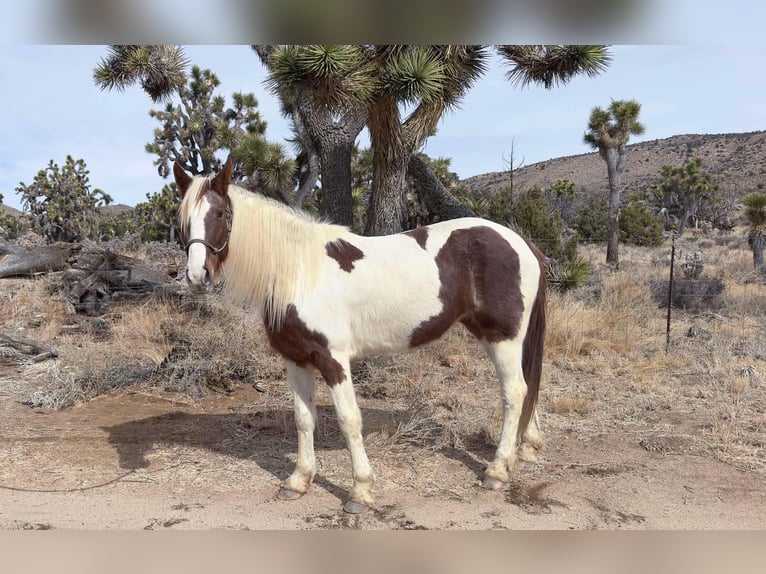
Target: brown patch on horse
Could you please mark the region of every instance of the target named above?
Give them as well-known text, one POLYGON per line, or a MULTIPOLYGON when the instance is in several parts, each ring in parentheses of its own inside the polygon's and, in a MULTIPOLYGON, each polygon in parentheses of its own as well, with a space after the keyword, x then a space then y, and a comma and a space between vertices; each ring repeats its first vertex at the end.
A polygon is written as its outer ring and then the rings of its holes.
POLYGON ((524 307, 520 286, 520 262, 518 254, 498 232, 485 226, 454 230, 435 258, 441 284, 439 296, 443 306, 442 311, 421 323, 410 336, 410 346, 414 347, 437 339, 458 319, 476 336, 494 342, 511 339, 518 335, 524 307))
POLYGON ((296 307, 291 304, 287 309, 283 323, 277 330, 268 327, 269 321, 265 321, 267 335, 272 347, 285 357, 303 368, 309 364, 318 369, 329 386, 333 386, 340 383, 346 378, 342 365, 333 358, 329 350, 327 337, 323 334, 309 329, 299 316, 296 307))
POLYGON ((326 244, 326 251, 328 256, 336 260, 342 270, 350 273, 354 268, 354 262, 364 257, 364 253, 358 248, 349 242, 342 239, 338 239, 326 244))
POLYGON ((227 210, 230 210, 230 202, 228 197, 223 196, 211 188, 207 187, 204 192, 200 194, 200 198, 207 197, 210 204, 210 209, 206 214, 204 220, 205 236, 204 238, 207 243, 216 248, 225 244, 225 248, 216 255, 207 248, 206 267, 214 274, 218 274, 228 255, 229 250, 228 241, 230 231, 229 231, 227 219, 227 210))
POLYGON ((426 250, 426 244, 429 232, 427 227, 416 227, 418 228, 403 233, 415 239, 422 249, 426 250))

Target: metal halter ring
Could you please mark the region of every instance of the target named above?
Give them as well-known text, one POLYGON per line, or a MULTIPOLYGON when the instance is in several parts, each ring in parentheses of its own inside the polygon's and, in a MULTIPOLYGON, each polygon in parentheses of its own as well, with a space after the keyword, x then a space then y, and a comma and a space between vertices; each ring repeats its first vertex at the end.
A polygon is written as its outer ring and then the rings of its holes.
POLYGON ((194 238, 187 242, 185 248, 187 252, 192 244, 199 243, 203 245, 213 253, 211 254, 217 255, 223 251, 227 246, 230 238, 232 226, 232 218, 233 216, 230 207, 227 207, 225 212, 226 216, 227 236, 223 244, 217 248, 212 246, 210 243, 203 239, 194 238))

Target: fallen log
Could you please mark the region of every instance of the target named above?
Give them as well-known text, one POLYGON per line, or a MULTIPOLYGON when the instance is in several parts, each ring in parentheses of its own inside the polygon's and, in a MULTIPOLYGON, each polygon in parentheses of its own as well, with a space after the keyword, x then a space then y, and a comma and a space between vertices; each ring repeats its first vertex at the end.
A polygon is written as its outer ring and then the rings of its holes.
POLYGON ((50 245, 25 247, 3 242, 0 242, 0 278, 24 276, 62 270, 69 267, 72 256, 80 250, 79 244, 63 243, 58 243, 50 245))
POLYGON ((43 342, 7 332, 0 331, 0 341, 6 343, 17 350, 25 354, 34 354, 31 360, 34 362, 39 362, 50 358, 54 358, 58 356, 57 351, 51 346, 43 342))

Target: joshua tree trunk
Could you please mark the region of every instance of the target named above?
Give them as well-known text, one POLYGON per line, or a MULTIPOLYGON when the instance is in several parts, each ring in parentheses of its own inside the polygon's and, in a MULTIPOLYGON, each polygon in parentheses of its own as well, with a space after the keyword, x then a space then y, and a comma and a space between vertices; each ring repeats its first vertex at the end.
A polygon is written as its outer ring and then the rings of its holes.
POLYGON ((607 248, 606 263, 619 267, 619 220, 621 197, 621 186, 620 182, 623 160, 623 155, 617 148, 606 148, 604 158, 607 164, 607 170, 609 190, 608 215, 607 242, 607 248))
POLYGON ((322 187, 319 205, 320 215, 331 222, 349 226, 353 225, 353 206, 351 182, 351 163, 353 144, 366 123, 366 111, 360 110, 347 113, 337 121, 333 121, 329 113, 303 95, 296 94, 294 114, 298 116, 300 124, 306 131, 312 145, 319 157, 322 187))
POLYGON ((402 231, 404 192, 406 184, 406 171, 408 158, 398 158, 394 161, 377 163, 376 159, 373 159, 373 172, 377 176, 372 182, 370 200, 365 229, 365 236, 394 234, 402 231))
POLYGON ((374 176, 371 187, 371 196, 367 216, 365 235, 385 235, 402 231, 404 197, 406 182, 406 169, 412 153, 411 144, 407 141, 401 125, 396 99, 381 96, 370 108, 368 126, 373 144, 373 172, 374 176))
POLYGON ((353 141, 341 137, 329 142, 324 142, 320 148, 320 163, 322 167, 322 186, 319 204, 319 210, 322 217, 336 224, 351 226, 353 222, 353 204, 351 190, 351 164, 353 141))
POLYGON ((444 186, 429 167, 417 154, 413 154, 410 158, 408 166, 408 174, 412 180, 414 189, 425 205, 428 211, 429 221, 441 221, 465 217, 471 217, 475 216, 472 210, 456 199, 444 186))
MULTIPOLYGON (((296 89, 290 100, 282 100, 286 110, 293 118, 297 134, 310 158, 313 150, 319 158, 322 189, 319 205, 320 215, 331 222, 349 226, 353 225, 353 206, 351 180, 351 161, 353 144, 366 122, 367 115, 365 110, 351 110, 335 121, 328 110, 314 101, 308 91, 296 89), (303 142, 308 137, 308 146, 303 142)), ((265 66, 269 68, 269 57, 275 47, 270 45, 252 45, 265 66)), ((296 198, 302 202, 307 192, 303 187, 296 198)))
POLYGON ((762 268, 764 263, 763 260, 763 253, 766 246, 766 237, 761 235, 756 235, 751 238, 751 245, 753 253, 753 261, 754 267, 757 271, 762 268))

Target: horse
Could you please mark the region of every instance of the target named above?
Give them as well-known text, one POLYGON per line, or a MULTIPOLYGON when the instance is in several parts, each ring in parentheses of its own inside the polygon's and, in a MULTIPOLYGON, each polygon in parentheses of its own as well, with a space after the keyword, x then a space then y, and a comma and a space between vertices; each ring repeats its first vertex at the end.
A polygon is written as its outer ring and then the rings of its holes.
POLYGON ((453 324, 460 322, 479 340, 494 363, 501 388, 504 421, 494 459, 485 469, 484 487, 496 491, 509 483, 516 464, 533 464, 543 443, 536 410, 542 367, 545 326, 546 286, 543 255, 534 245, 506 227, 480 218, 453 219, 386 236, 359 236, 343 226, 323 222, 303 212, 251 192, 231 182, 232 164, 230 158, 217 175, 189 176, 177 162, 172 170, 181 196, 179 222, 187 253, 186 281, 192 293, 208 293, 222 280, 222 295, 260 312, 270 344, 282 357, 293 394, 298 447, 295 469, 280 487, 276 498, 295 501, 308 491, 316 472, 313 436, 316 423, 315 391, 317 370, 328 386, 338 422, 350 453, 353 483, 343 508, 348 513, 362 513, 374 508, 374 475, 363 444, 361 414, 352 384, 351 359, 410 350, 440 338, 453 324))

